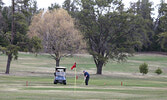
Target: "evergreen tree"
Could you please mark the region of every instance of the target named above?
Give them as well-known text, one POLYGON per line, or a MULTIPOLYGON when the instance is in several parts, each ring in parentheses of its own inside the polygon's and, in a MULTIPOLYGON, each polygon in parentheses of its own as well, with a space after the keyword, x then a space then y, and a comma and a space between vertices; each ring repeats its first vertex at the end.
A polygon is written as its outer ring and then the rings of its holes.
POLYGON ((131 9, 130 7, 129 12, 133 13, 136 17, 137 20, 141 20, 136 23, 137 25, 136 30, 138 30, 134 32, 136 32, 140 34, 141 34, 141 42, 143 42, 143 46, 142 51, 145 51, 152 50, 152 46, 151 48, 153 41, 154 43, 153 36, 154 38, 153 23, 153 19, 151 17, 151 11, 154 10, 150 7, 152 7, 152 3, 150 2, 148 1, 150 0, 138 0, 138 2, 135 2, 131 4, 131 9))
MULTIPOLYGON (((10 70, 10 65, 13 58, 16 59, 17 59, 18 55, 18 51, 25 51, 26 48, 30 47, 31 46, 26 47, 29 41, 30 43, 30 39, 28 39, 27 34, 26 36, 28 30, 28 26, 30 22, 29 18, 32 17, 31 6, 28 4, 30 4, 30 0, 12 0, 12 7, 4 7, 2 13, 2 14, 4 21, 5 24, 2 26, 5 26, 1 29, 4 31, 0 31, 3 33, 0 36, 1 45, 0 50, 4 52, 8 57, 6 69, 6 74, 9 74, 10 70)), ((38 42, 40 43, 40 41, 35 41, 38 42)), ((33 45, 32 43, 31 45, 33 45)))
POLYGON ((61 8, 59 4, 55 3, 56 4, 51 4, 50 8, 49 6, 48 8, 49 10, 53 10, 56 9, 61 8))
POLYGON ((157 38, 158 44, 161 48, 163 51, 167 51, 167 3, 164 2, 164 0, 161 0, 161 5, 160 3, 159 12, 158 10, 159 14, 157 19, 156 28, 157 38))
POLYGON ((159 13, 157 20, 158 20, 157 29, 157 33, 159 33, 166 32, 167 30, 167 20, 166 22, 167 18, 167 3, 164 2, 164 0, 161 0, 161 3, 158 11, 159 13))
POLYGON ((80 8, 77 8, 77 4, 78 4, 77 0, 65 0, 62 7, 63 8, 68 11, 68 12, 72 17, 76 18, 78 13, 78 9, 80 8))
POLYGON ((4 20, 2 13, 2 7, 4 3, 3 4, 2 0, 0 0, 0 49, 2 47, 3 43, 4 40, 2 34, 3 36, 3 29, 5 25, 4 20))
POLYGON ((3 20, 2 11, 2 7, 4 3, 3 4, 2 0, 0 0, 0 33, 1 33, 3 25, 3 20))

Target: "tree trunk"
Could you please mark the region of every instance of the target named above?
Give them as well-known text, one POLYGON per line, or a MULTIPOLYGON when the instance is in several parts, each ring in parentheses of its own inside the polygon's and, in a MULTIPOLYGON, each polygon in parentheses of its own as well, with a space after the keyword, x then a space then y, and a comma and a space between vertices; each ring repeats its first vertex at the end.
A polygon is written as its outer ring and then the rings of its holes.
POLYGON ((60 67, 59 66, 60 59, 56 59, 56 67, 60 67))
POLYGON ((100 61, 99 61, 97 65, 96 64, 97 69, 97 73, 95 73, 101 75, 102 73, 102 68, 104 63, 100 61))
POLYGON ((10 66, 12 59, 12 54, 11 52, 8 56, 7 64, 6 68, 6 72, 4 73, 9 74, 10 70, 10 66))

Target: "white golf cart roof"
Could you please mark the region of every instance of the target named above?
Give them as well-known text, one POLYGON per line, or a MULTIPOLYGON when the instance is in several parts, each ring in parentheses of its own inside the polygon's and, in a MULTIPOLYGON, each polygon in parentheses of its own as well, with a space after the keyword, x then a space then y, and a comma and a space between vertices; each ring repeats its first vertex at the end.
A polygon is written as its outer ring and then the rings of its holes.
POLYGON ((55 68, 57 69, 66 69, 66 67, 60 66, 58 67, 55 68))

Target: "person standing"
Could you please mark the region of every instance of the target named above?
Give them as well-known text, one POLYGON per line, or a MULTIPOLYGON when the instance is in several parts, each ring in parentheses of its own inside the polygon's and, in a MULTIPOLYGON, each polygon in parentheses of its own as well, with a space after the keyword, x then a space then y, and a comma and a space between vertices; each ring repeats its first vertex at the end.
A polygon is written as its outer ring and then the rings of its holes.
POLYGON ((85 79, 85 85, 88 85, 88 83, 90 76, 88 72, 84 71, 83 71, 85 79))

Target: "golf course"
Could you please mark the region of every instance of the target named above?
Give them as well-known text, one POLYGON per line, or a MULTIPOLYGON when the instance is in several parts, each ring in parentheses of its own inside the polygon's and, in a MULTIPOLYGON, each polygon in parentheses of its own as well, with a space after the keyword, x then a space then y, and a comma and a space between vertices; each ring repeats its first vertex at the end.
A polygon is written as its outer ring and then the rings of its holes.
POLYGON ((0 55, 0 100, 167 100, 167 56, 159 54, 151 53, 146 53, 134 54, 134 56, 128 58, 126 62, 121 62, 119 63, 115 61, 110 61, 103 67, 103 71, 102 75, 96 75, 96 66, 91 56, 87 54, 77 54, 72 57, 63 57, 60 62, 60 66, 66 67, 66 73, 67 85, 59 84, 53 84, 54 78, 55 66, 55 62, 49 55, 45 54, 40 54, 36 56, 30 53, 19 53, 18 60, 13 60, 11 64, 10 74, 5 74, 7 60, 7 56, 3 54, 0 55), (149 69, 148 74, 144 75, 139 71, 139 66, 144 63, 147 63, 149 69), (83 70, 86 70, 90 75, 89 85, 85 86, 83 79, 83 70), (76 67, 78 79, 77 78, 76 86, 74 85, 75 81, 75 71, 70 69, 74 62, 77 63, 76 67), (158 68, 162 69, 163 73, 158 76, 154 71, 158 68))

